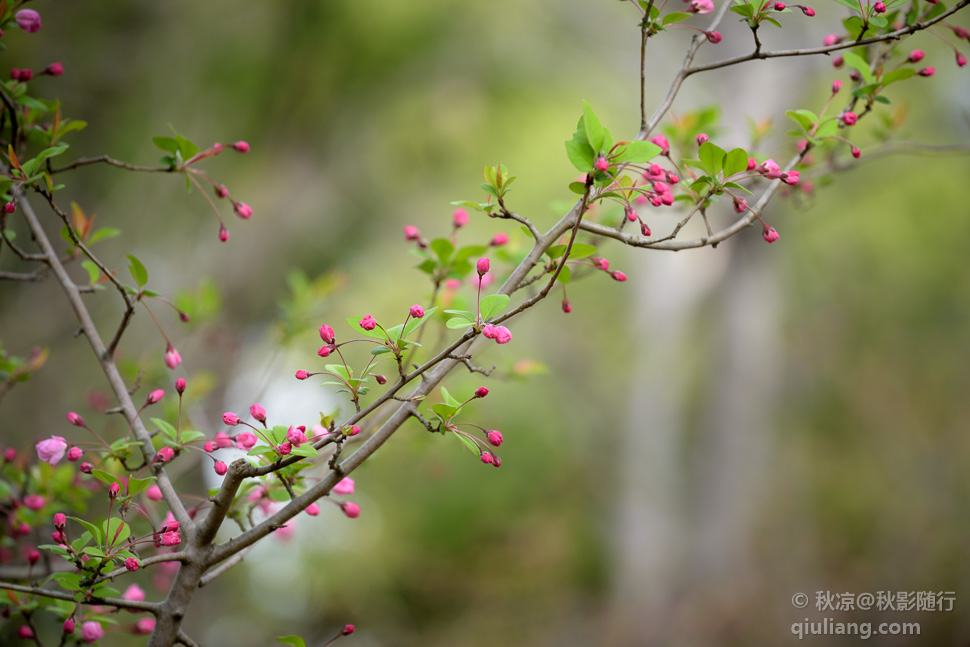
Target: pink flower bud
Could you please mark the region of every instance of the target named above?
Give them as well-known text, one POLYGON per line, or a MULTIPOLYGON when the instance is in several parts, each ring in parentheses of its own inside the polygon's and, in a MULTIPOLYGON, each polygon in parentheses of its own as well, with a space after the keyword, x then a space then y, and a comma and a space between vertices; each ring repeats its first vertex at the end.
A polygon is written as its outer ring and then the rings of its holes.
POLYGON ((928 66, 916 72, 919 76, 928 77, 935 75, 935 68, 932 66, 928 66))
POLYGON ((11 214, 15 212, 16 208, 16 203, 14 202, 9 202, 4 205, 4 211, 9 214, 11 214))
POLYGON ((240 420, 238 416, 232 412, 225 412, 222 416, 223 423, 229 426, 235 426, 239 424, 240 420))
POLYGON ((358 322, 362 329, 369 331, 374 330, 377 324, 376 320, 372 316, 371 314, 366 315, 358 322))
POLYGON ((855 82, 859 82, 862 78, 860 73, 856 70, 852 70, 849 75, 851 80, 855 82))
POLYGON ((313 516, 318 516, 320 511, 319 505, 315 503, 311 503, 305 510, 308 515, 313 516))
POLYGON ((334 347, 331 345, 325 345, 319 348, 317 352, 318 356, 324 358, 328 357, 331 353, 334 347))
POLYGON ((147 635, 153 633, 156 623, 155 617, 145 617, 137 620, 134 625, 134 633, 140 635, 147 635))
POLYGON ((260 422, 265 422, 267 415, 265 410, 262 405, 258 403, 254 403, 250 408, 250 413, 253 417, 255 419, 260 422))
POLYGON ((666 137, 661 134, 653 137, 650 141, 661 148, 661 154, 665 155, 669 155, 670 147, 669 142, 666 137))
POLYGON ((361 431, 360 427, 356 425, 352 425, 344 428, 344 435, 349 437, 358 435, 361 431))
POLYGON ((712 12, 714 9, 714 3, 710 0, 690 0, 690 7, 688 11, 702 15, 712 12))
POLYGON ((237 448, 246 450, 247 451, 253 448, 257 442, 257 437, 253 434, 249 432, 244 432, 236 435, 236 442, 237 448))
POLYGON ((158 389, 151 392, 148 397, 146 401, 146 406, 154 404, 160 401, 164 396, 164 390, 158 389))
POLYGON ((229 239, 229 233, 227 229, 221 224, 218 237, 221 242, 227 242, 229 239))
POLYGON ((66 535, 62 532, 58 531, 51 534, 51 537, 54 542, 58 544, 66 544, 67 540, 66 535))
POLYGON ((222 461, 216 461, 214 465, 214 470, 216 474, 220 476, 224 476, 228 471, 228 467, 226 463, 222 461))
POLYGON ((67 419, 69 423, 73 425, 82 427, 84 426, 84 422, 81 416, 74 412, 69 412, 67 415, 67 419))
POLYGON ((873 9, 875 13, 879 14, 886 13, 887 7, 884 2, 878 1, 873 5, 873 9))
POLYGON ((824 46, 829 47, 836 45, 842 42, 843 38, 839 35, 835 34, 829 34, 824 38, 823 42, 824 46))
POLYGON ((494 235, 490 243, 490 245, 495 247, 504 245, 508 243, 509 239, 508 235, 500 232, 494 235))
POLYGON ((359 517, 361 511, 359 506, 357 504, 350 502, 344 502, 340 504, 343 513, 349 518, 353 519, 359 517))
POLYGON ((495 461, 491 453, 483 451, 480 457, 481 462, 487 464, 491 464, 495 461))
POLYGON ((345 477, 332 488, 332 493, 342 496, 346 496, 354 494, 355 490, 355 481, 349 477, 345 477))
POLYGON ((18 637, 25 640, 34 638, 35 634, 29 625, 22 625, 18 628, 17 633, 18 637))
POLYGON ((842 86, 842 82, 839 80, 837 80, 832 83, 831 90, 833 95, 838 93, 841 90, 842 86))
POLYGON ((404 227, 404 231, 405 237, 407 241, 415 241, 420 239, 420 233, 417 227, 409 225, 404 227))
POLYGON ((140 602, 144 601, 146 597, 145 591, 137 584, 133 583, 126 588, 122 595, 122 599, 129 601, 140 602))
POLYGON ((775 11, 782 11, 787 7, 784 3, 779 1, 774 3, 773 7, 775 11))
POLYGON ((181 543, 181 539, 179 533, 175 531, 171 531, 162 533, 159 541, 162 546, 173 546, 177 545, 181 543))
POLYGON ((37 511, 41 510, 46 504, 46 500, 42 495, 34 494, 28 494, 23 499, 24 504, 29 510, 37 511))
POLYGON ((355 631, 355 626, 352 624, 348 624, 341 630, 341 635, 345 636, 353 634, 355 631))
POLYGON ((469 216, 466 210, 459 208, 454 211, 452 219, 453 221, 453 225, 457 228, 463 227, 468 224, 469 220, 469 216))
POLYGON ((778 164, 772 159, 768 159, 758 168, 764 176, 769 179, 778 179, 781 175, 781 170, 778 164))
POLYGON ((782 174, 781 178, 782 182, 791 186, 797 186, 799 182, 799 171, 790 171, 782 174))
POLYGON ((571 302, 567 299, 563 299, 561 306, 563 312, 567 314, 571 313, 572 309, 571 302))
POLYGON ((422 306, 415 304, 417 305, 412 305, 409 311, 411 317, 418 319, 422 318, 424 316, 425 312, 422 306))
POLYGON ((42 28, 42 23, 41 18, 38 12, 31 9, 21 9, 15 13, 15 21, 19 27, 28 33, 34 33, 38 31, 42 28))
POLYGON ((158 486, 152 485, 147 488, 145 492, 146 498, 152 501, 161 501, 163 497, 161 490, 158 486))
POLYGON ((56 62, 51 64, 45 69, 43 73, 48 75, 55 76, 59 76, 64 74, 64 69, 62 63, 56 62))
POLYGON ((497 430, 487 431, 486 437, 489 443, 494 446, 497 447, 501 445, 503 441, 503 438, 501 432, 497 430))
POLYGON ((596 170, 601 171, 605 171, 610 167, 608 160, 604 156, 600 155, 595 161, 594 165, 596 170))
POLYGON ((618 271, 610 272, 611 277, 615 280, 619 282, 624 282, 628 279, 624 272, 618 271))
POLYGON ((319 333, 321 340, 328 344, 331 344, 335 342, 335 334, 333 328, 325 324, 319 328, 319 333))
POLYGON ((808 6, 796 5, 799 7, 803 14, 809 17, 815 17, 815 11, 812 7, 808 6))
POLYGON ((66 634, 73 634, 76 626, 73 617, 70 617, 64 621, 63 626, 63 632, 66 634))
POLYGON ((917 49, 911 52, 908 57, 909 62, 914 63, 921 61, 925 57, 925 53, 921 50, 917 49))
POLYGON ((99 640, 104 636, 104 632, 100 623, 93 621, 89 621, 82 624, 81 634, 84 641, 89 643, 93 643, 99 640))
POLYGON ((668 172, 666 174, 667 180, 671 185, 679 183, 680 179, 678 175, 674 173, 668 172))
POLYGON ((131 572, 137 571, 141 567, 137 559, 133 557, 130 557, 125 560, 124 564, 126 569, 131 572))
POLYGON ((66 523, 66 514, 58 512, 53 515, 53 523, 54 527, 58 530, 64 530, 66 523))
POLYGON ((30 565, 34 565, 40 561, 41 557, 41 553, 35 549, 31 549, 27 554, 27 560, 30 565))
POLYGON ((648 237, 652 235, 652 231, 646 222, 641 222, 641 233, 644 237, 648 237))
POLYGON ((221 431, 216 433, 215 440, 217 448, 227 448, 232 446, 232 440, 228 434, 221 431))
POLYGON ((748 207, 746 199, 742 197, 734 197, 734 211, 739 214, 744 213, 748 207))
POLYGON ((4 450, 3 457, 5 462, 13 462, 16 458, 17 454, 15 449, 11 448, 6 448, 8 449, 4 450))
POLYGON ((309 375, 307 371, 302 369, 297 371, 295 375, 298 380, 303 380, 308 379, 309 375))
POLYGON ((217 449, 217 445, 215 441, 209 441, 203 444, 203 450, 207 453, 211 453, 217 449))
POLYGON ((79 467, 81 472, 87 474, 91 474, 93 470, 93 465, 88 462, 82 462, 79 467))
POLYGON ((832 59, 833 67, 837 68, 841 68, 844 64, 844 56, 838 55, 832 59))
POLYGON ((37 442, 35 448, 39 459, 53 466, 57 464, 64 456, 67 450, 68 445, 64 438, 57 436, 52 436, 48 439, 37 442))
POLYGON ((385 376, 380 374, 378 374, 374 376, 376 381, 379 385, 383 385, 386 384, 387 380, 385 376))
POLYGON ((703 133, 701 133, 696 136, 696 142, 698 146, 700 146, 704 143, 708 142, 709 140, 709 136, 703 133))
POLYGON ((216 196, 221 199, 227 198, 229 195, 229 190, 223 185, 216 185, 214 189, 216 196))
POLYGON ((848 111, 841 115, 841 119, 846 126, 852 126, 856 124, 858 119, 857 115, 854 112, 848 111))
POLYGON ((491 324, 487 324, 483 327, 482 332, 483 336, 488 339, 495 339, 496 335, 496 329, 497 327, 491 324))
POLYGON ((244 141, 239 141, 231 145, 234 150, 240 153, 247 153, 250 151, 250 147, 248 143, 244 141))
POLYGON ((173 346, 169 345, 164 355, 164 364, 170 369, 175 369, 183 361, 178 351, 173 346))
POLYGON ((958 52, 956 52, 956 62, 959 67, 963 67, 967 65, 967 60, 965 56, 958 52))
POLYGON ((772 227, 765 225, 763 231, 763 239, 769 244, 777 241, 780 237, 777 231, 772 227))
POLYGON ((174 451, 172 447, 168 446, 164 446, 158 450, 155 460, 162 462, 167 462, 171 461, 174 457, 174 451))
POLYGON ((510 342, 512 338, 511 332, 507 327, 501 326, 497 326, 495 329, 495 340, 497 344, 506 344, 510 342))
POLYGON ((109 487, 108 494, 110 499, 114 500, 118 495, 120 491, 120 486, 118 482, 113 482, 109 487))
POLYGON ((857 159, 860 158, 861 154, 861 150, 859 148, 853 147, 852 146, 851 152, 853 157, 857 159))
POLYGON ((240 218, 245 219, 249 219, 253 215, 253 211, 251 207, 247 204, 242 202, 233 202, 234 211, 240 218))
POLYGON ((308 442, 308 438, 303 432, 296 428, 290 427, 287 433, 286 438, 288 442, 297 447, 304 443, 308 442))
POLYGON ((489 272, 490 268, 490 262, 488 258, 483 257, 478 260, 476 267, 479 276, 483 276, 489 272))
POLYGON ((475 394, 475 398, 483 398, 487 396, 489 392, 489 388, 483 386, 476 389, 475 394))

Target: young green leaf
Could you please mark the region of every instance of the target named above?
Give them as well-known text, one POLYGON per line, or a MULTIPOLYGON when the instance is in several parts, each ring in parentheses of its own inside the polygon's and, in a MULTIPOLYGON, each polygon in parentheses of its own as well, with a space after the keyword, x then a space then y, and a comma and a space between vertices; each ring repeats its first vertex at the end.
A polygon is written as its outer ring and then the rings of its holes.
POLYGON ((502 294, 493 294, 482 298, 480 306, 482 317, 486 321, 500 314, 507 306, 510 300, 509 296, 502 294))
POLYGON ((594 151, 594 155, 603 151, 605 141, 605 137, 602 125, 589 103, 584 101, 583 104, 583 117, 586 136, 590 146, 594 151))
POLYGON ((148 273, 141 261, 129 253, 127 256, 130 262, 129 269, 132 276, 140 288, 146 284, 148 279, 148 273))

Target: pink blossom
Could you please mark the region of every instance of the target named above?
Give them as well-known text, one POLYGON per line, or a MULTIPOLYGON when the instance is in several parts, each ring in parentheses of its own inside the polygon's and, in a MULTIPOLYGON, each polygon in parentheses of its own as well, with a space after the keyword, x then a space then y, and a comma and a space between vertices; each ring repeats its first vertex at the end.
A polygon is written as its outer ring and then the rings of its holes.
POLYGON ((418 240, 420 239, 420 233, 417 227, 409 225, 404 227, 404 231, 405 237, 407 241, 418 240))
POLYGON ((305 510, 308 515, 313 516, 318 516, 320 511, 319 505, 316 503, 311 503, 305 510))
POLYGON ((641 221, 641 234, 645 237, 649 237, 652 235, 652 231, 646 222, 641 221))
POLYGON ((42 23, 41 18, 38 12, 31 9, 20 9, 15 15, 15 21, 19 27, 28 33, 34 33, 38 31, 42 28, 42 23))
POLYGON ((28 494, 23 499, 24 504, 29 510, 37 511, 41 510, 46 504, 46 500, 43 496, 36 494, 28 494))
POLYGON ((288 442, 297 447, 304 443, 308 442, 308 438, 302 430, 298 428, 290 427, 287 433, 286 438, 288 442))
POLYGON ((778 179, 781 175, 781 170, 778 164, 772 159, 768 159, 758 168, 764 176, 769 179, 778 179))
POLYGON ((494 446, 497 447, 501 445, 503 441, 503 437, 500 431, 497 430, 487 431, 486 437, 489 443, 494 446))
POLYGON ((690 12, 702 15, 712 12, 714 9, 714 3, 710 0, 690 0, 690 12))
POLYGON ((352 624, 348 624, 341 630, 341 635, 345 636, 353 634, 355 631, 355 626, 352 624))
POLYGON ((487 396, 489 392, 489 388, 483 386, 476 389, 475 394, 475 398, 483 398, 487 396))
POLYGON ((67 415, 67 419, 69 423, 73 425, 82 427, 84 426, 84 422, 81 416, 74 412, 69 412, 67 415))
POLYGON ((661 148, 661 154, 665 155, 669 154, 670 148, 669 142, 665 136, 661 134, 657 134, 659 135, 654 136, 650 141, 661 148))
POLYGON ((911 52, 908 57, 909 62, 914 63, 921 61, 925 57, 925 53, 921 50, 917 49, 911 52))
POLYGON ((34 565, 40 561, 41 555, 39 551, 35 549, 30 549, 27 554, 27 560, 30 565, 34 565))
POLYGON ((349 477, 345 477, 332 488, 332 493, 342 496, 345 496, 354 494, 355 486, 355 481, 349 477))
POLYGON ((799 171, 790 171, 782 174, 781 178, 782 182, 791 186, 797 186, 799 182, 799 171))
POLYGON ((568 299, 564 298, 561 304, 562 311, 568 315, 572 310, 571 304, 568 299))
POLYGON ((120 484, 117 482, 112 482, 109 487, 108 494, 110 499, 114 500, 119 495, 120 491, 120 484))
POLYGON ((329 356, 332 352, 333 347, 335 346, 327 344, 329 345, 325 345, 318 349, 317 353, 319 357, 325 358, 329 356))
POLYGON ((248 432, 242 432, 236 436, 236 444, 239 449, 249 450, 253 448, 258 440, 255 434, 248 432))
POLYGON ((967 60, 965 56, 958 52, 956 52, 956 62, 959 67, 963 67, 967 65, 967 60))
POLYGON ((66 514, 58 512, 53 515, 53 524, 55 528, 59 530, 63 530, 66 524, 66 514))
POLYGON ((165 446, 158 450, 156 456, 156 460, 163 462, 167 462, 171 461, 174 456, 174 451, 172 447, 168 446, 165 446))
POLYGON ((497 327, 491 324, 486 324, 482 330, 482 334, 485 338, 490 339, 495 339, 497 334, 497 327))
POLYGON ((482 452, 480 459, 482 463, 489 464, 493 464, 494 460, 493 455, 488 452, 482 452))
POLYGON ((26 625, 21 625, 17 631, 18 637, 25 640, 34 638, 34 633, 30 626, 26 625))
POLYGON ((873 10, 878 14, 886 13, 887 7, 883 2, 879 1, 873 5, 873 10))
POLYGON ((594 165, 596 170, 601 171, 606 171, 609 167, 609 162, 605 157, 601 155, 595 161, 594 165))
POLYGON ((371 314, 366 315, 358 322, 362 329, 369 331, 374 330, 377 324, 376 320, 372 316, 371 314))
POLYGON ((784 11, 786 7, 786 5, 782 2, 779 1, 774 3, 773 7, 775 11, 784 11))
POLYGON ((227 229, 226 229, 224 225, 220 225, 220 228, 218 236, 221 242, 227 242, 229 239, 229 233, 227 229))
POLYGON ((490 268, 490 262, 488 258, 482 257, 477 262, 476 269, 479 276, 483 276, 489 272, 490 268))
POLYGON ((63 626, 63 632, 66 634, 73 634, 75 630, 76 626, 75 621, 73 617, 69 617, 64 621, 63 626))
POLYGON ((136 621, 134 627, 134 633, 141 635, 147 635, 153 633, 156 623, 155 617, 144 617, 136 621))
POLYGON ((104 634, 101 624, 95 621, 83 622, 81 630, 82 639, 86 642, 93 643, 102 638, 104 634))
POLYGON ((344 502, 340 504, 340 505, 343 512, 347 517, 353 519, 359 517, 361 511, 360 507, 356 504, 352 502, 344 502))
POLYGON ((79 467, 81 472, 87 474, 91 474, 93 470, 93 465, 89 462, 82 462, 79 467))
MULTIPOLYGON (((704 143, 709 142, 709 137, 706 133, 701 133, 696 136, 696 142, 699 147, 704 143)), ((715 33, 717 32, 712 32, 715 33)))
POLYGON ((824 46, 829 47, 836 45, 842 42, 843 38, 839 35, 835 34, 829 34, 824 38, 823 42, 824 46))
POLYGON ((222 199, 226 198, 230 195, 227 187, 222 184, 215 186, 214 190, 218 198, 222 199))
POLYGON ((852 126, 856 124, 858 119, 857 115, 854 112, 848 111, 841 115, 841 119, 846 126, 852 126))
POLYGON ((497 326, 495 330, 495 339, 496 343, 501 344, 506 344, 511 341, 512 337, 510 330, 506 327, 502 326, 497 326))
POLYGON ((328 325, 324 324, 319 329, 319 334, 322 341, 327 344, 331 344, 335 342, 335 333, 332 327, 328 325))
POLYGON ((228 467, 226 463, 222 461, 216 461, 214 465, 214 470, 218 476, 223 476, 228 472, 228 467))
POLYGON ((64 69, 62 63, 56 62, 51 64, 44 70, 44 74, 55 76, 59 76, 64 74, 64 69))
POLYGON ((68 445, 63 437, 53 435, 48 439, 37 442, 35 448, 39 459, 53 466, 57 464, 64 456, 67 450, 68 445))
POLYGON ((122 595, 122 599, 129 601, 140 602, 146 600, 146 593, 138 584, 134 583, 126 588, 122 595))
POLYGON ((742 197, 735 197, 733 206, 736 213, 741 214, 745 212, 748 207, 746 199, 742 197))
POLYGON ((816 12, 812 7, 808 6, 797 5, 804 15, 810 17, 814 17, 816 12))
POLYGON ((183 361, 177 349, 169 345, 164 355, 164 364, 170 369, 175 369, 183 361))
POLYGON ((248 153, 250 150, 250 145, 245 141, 239 141, 231 145, 234 150, 241 153, 248 153))
POLYGON ((240 420, 236 414, 232 412, 224 412, 222 416, 223 423, 229 426, 235 426, 239 424, 240 420))
POLYGON ((832 63, 834 68, 841 68, 844 63, 844 56, 838 55, 832 59, 832 63))
POLYGON ((260 422, 266 422, 266 412, 263 406, 258 403, 254 403, 250 408, 250 413, 253 417, 255 419, 260 422))
POLYGON ((860 149, 856 147, 852 147, 851 152, 852 156, 857 159, 860 158, 861 154, 861 150, 860 149))
POLYGON ((357 435, 361 432, 361 428, 356 425, 352 425, 348 427, 345 427, 343 432, 345 436, 351 437, 357 435))
POLYGON ((919 76, 928 77, 935 75, 935 68, 932 66, 928 66, 916 72, 919 76))
POLYGON ((141 567, 137 559, 133 557, 130 557, 125 560, 124 564, 126 569, 131 572, 137 571, 141 567))
POLYGON ((180 377, 176 380, 175 385, 177 391, 179 395, 183 394, 186 389, 187 384, 185 379, 180 377))
POLYGON ((455 210, 452 217, 454 226, 458 228, 462 227, 468 224, 469 218, 467 211, 460 208, 455 210))
POLYGON ((296 379, 303 380, 308 379, 309 375, 307 371, 302 369, 297 371, 295 375, 296 379))
POLYGON ((409 311, 411 317, 418 319, 424 317, 425 311, 422 306, 415 304, 417 305, 412 305, 409 311))
POLYGON ((153 501, 161 501, 163 497, 161 490, 158 486, 153 485, 146 488, 145 494, 146 498, 153 501))
POLYGON ((217 445, 215 441, 207 441, 203 446, 203 450, 207 453, 212 453, 217 449, 217 445))
POLYGON ((150 393, 146 401, 146 405, 154 404, 160 401, 164 396, 164 390, 160 389, 156 389, 150 393))
POLYGON ((763 231, 763 237, 766 242, 770 244, 778 240, 780 237, 777 231, 772 227, 765 225, 763 231))
POLYGON ((613 279, 619 282, 624 282, 628 279, 624 272, 618 271, 614 271, 610 273, 613 279))
POLYGON ((839 80, 837 80, 832 83, 831 90, 833 95, 838 93, 841 90, 842 86, 842 82, 839 80))
POLYGON ((494 235, 490 243, 491 246, 500 246, 504 245, 508 243, 509 239, 508 235, 500 232, 494 235))
POLYGON ((238 202, 234 201, 233 204, 234 211, 240 218, 245 219, 249 219, 253 215, 253 211, 251 207, 247 204, 242 202, 238 202))
POLYGON ((173 546, 177 545, 181 543, 181 539, 177 531, 171 531, 162 533, 159 540, 162 546, 173 546))

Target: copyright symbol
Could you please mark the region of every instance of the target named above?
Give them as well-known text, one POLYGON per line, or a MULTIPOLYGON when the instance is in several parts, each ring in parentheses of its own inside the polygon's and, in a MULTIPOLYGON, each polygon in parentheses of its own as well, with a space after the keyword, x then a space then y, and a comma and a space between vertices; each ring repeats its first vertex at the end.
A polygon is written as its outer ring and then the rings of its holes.
POLYGON ((807 607, 809 603, 809 599, 806 593, 797 593, 792 596, 792 603, 795 608, 803 609, 807 607))

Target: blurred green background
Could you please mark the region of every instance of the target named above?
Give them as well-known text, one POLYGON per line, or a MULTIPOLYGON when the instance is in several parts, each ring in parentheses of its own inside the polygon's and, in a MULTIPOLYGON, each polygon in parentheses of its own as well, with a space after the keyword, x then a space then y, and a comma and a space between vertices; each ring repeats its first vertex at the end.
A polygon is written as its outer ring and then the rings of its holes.
MULTIPOLYGON (((504 433, 501 470, 487 468, 451 441, 408 424, 355 475, 361 518, 350 522, 329 505, 318 518, 301 517, 290 540, 269 539, 244 564, 198 594, 185 628, 202 644, 266 645, 279 635, 300 634, 318 646, 349 621, 360 628, 347 645, 774 645, 799 643, 789 627, 818 613, 791 607, 793 593, 953 590, 955 612, 824 613, 838 621, 919 621, 921 637, 873 637, 878 645, 965 645, 970 639, 969 480, 970 291, 967 157, 918 154, 872 160, 808 196, 776 200, 765 214, 783 238, 769 248, 754 228, 714 250, 641 253, 608 245, 603 254, 631 278, 623 285, 597 275, 569 287, 573 314, 562 315, 556 297, 512 324, 513 344, 480 346, 475 361, 499 367, 469 419, 504 433)), ((388 320, 431 295, 401 234, 412 223, 430 238, 449 234, 452 200, 480 200, 481 167, 501 161, 518 177, 511 206, 544 229, 572 202, 566 186, 576 175, 562 150, 586 98, 619 138, 634 136, 639 122, 636 13, 627 3, 412 0, 249 3, 179 1, 160 3, 37 3, 45 28, 37 34, 10 33, 7 65, 38 69, 60 60, 68 73, 34 81, 34 94, 62 99, 65 115, 89 121, 71 151, 153 165, 159 155, 150 140, 173 127, 201 145, 247 139, 250 155, 223 154, 205 167, 256 213, 247 223, 226 212, 232 240, 223 245, 204 199, 171 177, 89 166, 66 176, 66 196, 124 235, 98 245, 109 266, 123 268, 128 251, 145 261, 155 290, 183 297, 195 318, 186 326, 159 306, 155 312, 183 356, 192 425, 210 434, 221 429, 219 414, 261 400, 279 424, 307 423, 337 401, 316 385, 291 379, 295 369, 318 367, 316 326, 369 312, 388 320), (280 334, 280 314, 302 327, 280 334)), ((1 403, 0 442, 21 449, 54 432, 79 441, 63 414, 78 409, 93 424, 105 384, 55 283, 0 285, 0 338, 8 351, 24 356, 35 343, 52 350, 47 366, 1 403)), ((714 102, 730 115, 719 140, 746 145, 744 114, 776 123, 759 154, 788 159, 783 110, 823 103, 832 78, 848 78, 819 57, 804 64, 781 60, 689 79, 674 114, 714 102)), ((938 75, 893 86, 889 110, 906 110, 901 140, 967 142, 968 82, 943 43, 918 36, 938 75)), ((170 388, 172 375, 160 367, 164 344, 141 311, 121 351, 129 375, 146 368, 145 384, 170 388)), ((674 30, 650 44, 649 107, 662 97, 691 34, 674 30)), ((767 46, 816 45, 842 15, 832 2, 814 21, 786 15, 794 31, 764 35, 767 46)), ((504 230, 520 252, 529 242, 516 228, 475 214, 460 238, 470 244, 504 230)), ((102 330, 112 331, 120 311, 111 294, 87 298, 102 330)), ((729 19, 721 51, 705 46, 699 59, 746 50, 748 41, 729 19)), ((181 483, 201 494, 209 466, 183 465, 181 483)), ((451 392, 467 395, 483 381, 461 369, 448 379, 451 392)), ((858 637, 806 637, 825 645, 854 644, 858 637)), ((662 212, 651 226, 662 232, 676 217, 662 212)), ((874 141, 860 125, 865 160, 874 141)))

